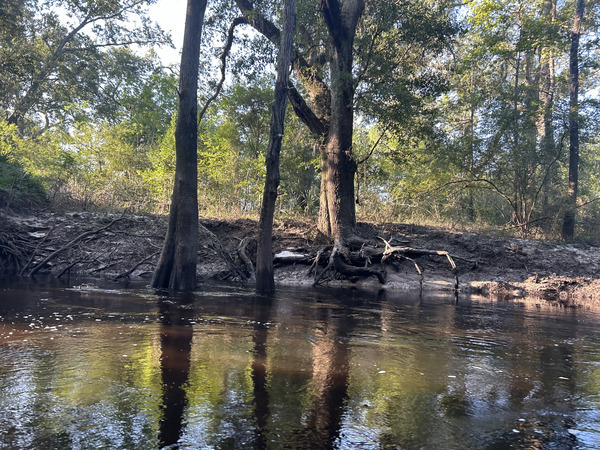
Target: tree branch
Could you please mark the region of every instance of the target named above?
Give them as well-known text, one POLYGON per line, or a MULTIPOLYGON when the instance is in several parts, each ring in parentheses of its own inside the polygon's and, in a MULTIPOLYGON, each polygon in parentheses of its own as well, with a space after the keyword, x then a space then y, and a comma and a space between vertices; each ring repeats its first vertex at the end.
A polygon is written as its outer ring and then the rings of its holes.
POLYGON ((39 263, 33 267, 29 274, 30 277, 33 277, 42 267, 61 253, 70 248, 80 241, 85 238, 93 235, 98 234, 108 229, 115 223, 123 219, 123 214, 120 218, 114 219, 107 225, 98 229, 85 232, 79 235, 72 240, 71 241, 52 253, 45 258, 39 263))
POLYGON ((235 27, 242 24, 249 24, 248 20, 244 17, 238 17, 233 20, 229 28, 228 33, 227 40, 220 57, 221 63, 221 77, 213 94, 206 102, 198 116, 198 122, 201 122, 210 104, 217 98, 221 91, 226 77, 226 61, 232 47, 234 36, 235 27))

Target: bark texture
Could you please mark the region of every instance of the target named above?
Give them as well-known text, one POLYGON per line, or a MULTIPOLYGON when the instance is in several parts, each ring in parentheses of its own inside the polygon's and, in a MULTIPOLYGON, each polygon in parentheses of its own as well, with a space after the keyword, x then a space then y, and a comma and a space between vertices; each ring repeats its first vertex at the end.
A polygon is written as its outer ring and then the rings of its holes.
POLYGON ((198 235, 197 161, 197 141, 198 135, 197 112, 197 97, 200 45, 202 28, 207 0, 188 0, 180 72, 178 117, 175 131, 176 149, 176 172, 167 232, 162 252, 151 283, 151 287, 175 290, 193 290, 196 286, 196 274, 198 235))
MULTIPOLYGON (((354 105, 354 79, 352 73, 354 39, 357 25, 365 6, 364 0, 346 0, 342 2, 335 0, 323 0, 321 4, 330 39, 331 110, 331 118, 322 176, 326 178, 325 184, 329 227, 329 235, 336 241, 344 241, 353 233, 356 221, 355 214, 354 177, 356 170, 356 164, 352 154, 353 119, 354 105)), ((324 218, 321 214, 320 226, 324 224, 324 218)))
MULTIPOLYGON (((352 71, 354 39, 358 22, 364 10, 365 4, 364 0, 322 0, 320 5, 327 28, 330 40, 329 62, 330 66, 330 87, 319 74, 314 63, 293 51, 292 66, 295 74, 302 84, 310 100, 310 106, 290 82, 289 98, 296 114, 320 140, 321 164, 321 189, 318 228, 322 233, 336 240, 352 233, 355 225, 354 180, 356 164, 352 157, 352 137, 354 86, 352 71)), ((251 0, 236 0, 236 4, 252 26, 272 42, 278 45, 281 33, 276 25, 263 17, 257 12, 251 0)))
POLYGON ((266 177, 259 224, 259 232, 256 267, 256 289, 259 294, 270 294, 274 292, 272 237, 273 223, 276 202, 280 180, 279 161, 284 128, 285 112, 288 98, 289 70, 292 49, 295 20, 295 0, 284 0, 284 23, 278 59, 278 66, 271 120, 269 142, 266 159, 266 177))

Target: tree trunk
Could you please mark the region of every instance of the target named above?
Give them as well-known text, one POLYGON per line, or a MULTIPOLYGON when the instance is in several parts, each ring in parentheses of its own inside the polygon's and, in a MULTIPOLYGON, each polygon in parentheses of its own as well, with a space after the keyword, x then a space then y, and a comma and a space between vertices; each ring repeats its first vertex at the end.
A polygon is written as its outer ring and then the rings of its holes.
POLYGON ((355 214, 354 177, 357 168, 352 152, 354 97, 354 81, 352 73, 353 57, 353 45, 358 21, 364 10, 365 5, 364 0, 346 0, 341 4, 336 0, 322 0, 323 15, 330 35, 331 118, 325 156, 327 208, 329 219, 330 236, 336 241, 344 242, 354 231, 356 221, 355 214))
POLYGON ((327 156, 326 150, 327 146, 321 146, 320 152, 321 156, 320 190, 319 209, 317 223, 317 228, 324 236, 331 236, 331 229, 327 193, 327 156))
MULTIPOLYGON (((473 177, 475 166, 475 106, 471 105, 469 109, 469 115, 467 123, 468 142, 467 140, 468 148, 467 163, 470 177, 473 177)), ((468 184, 468 193, 467 216, 470 224, 474 224, 476 220, 476 213, 474 205, 474 191, 471 183, 468 184)), ((473 75, 471 72, 470 79, 470 95, 472 92, 472 83, 473 75)))
POLYGON ((196 274, 198 235, 197 159, 197 139, 198 135, 197 112, 197 96, 200 46, 202 27, 207 0, 188 0, 180 72, 178 117, 175 134, 176 146, 176 163, 175 180, 170 211, 167 233, 160 258, 151 283, 151 287, 175 290, 193 290, 196 286, 196 274))
POLYGON ((574 238, 576 204, 578 192, 579 137, 579 119, 578 115, 579 111, 578 97, 579 89, 579 43, 585 3, 585 0, 578 0, 576 10, 573 27, 571 34, 571 43, 569 56, 570 76, 570 100, 569 123, 570 146, 569 153, 569 176, 567 209, 565 213, 563 224, 562 235, 563 239, 567 240, 574 238))
MULTIPOLYGON (((543 194, 542 211, 547 211, 550 206, 552 191, 557 172, 557 167, 555 163, 557 156, 554 134, 553 114, 554 106, 554 97, 556 84, 555 79, 555 69, 554 52, 551 47, 542 47, 539 49, 540 69, 539 96, 540 110, 540 115, 537 122, 538 133, 542 157, 549 164, 547 177, 543 187, 543 194)), ((553 25, 556 20, 556 0, 548 0, 543 4, 542 15, 553 25)))
MULTIPOLYGON (((321 232, 335 240, 352 233, 355 226, 354 175, 356 164, 352 157, 352 135, 354 90, 352 70, 353 58, 353 45, 357 24, 364 10, 365 0, 321 0, 320 4, 330 37, 331 88, 318 76, 318 72, 301 55, 294 55, 293 67, 312 102, 312 109, 306 103, 294 87, 290 85, 290 101, 298 117, 316 134, 322 139, 321 190, 321 200, 318 227, 321 232)), ((280 33, 277 26, 257 13, 251 0, 236 0, 236 3, 250 24, 272 42, 279 44, 280 33)))
POLYGON ((288 97, 287 93, 289 80, 289 71, 295 22, 295 0, 284 0, 284 22, 278 59, 278 67, 271 121, 269 141, 266 159, 266 176, 259 225, 259 232, 256 267, 256 291, 260 294, 268 295, 274 292, 272 243, 272 235, 273 221, 278 188, 280 181, 279 165, 281 145, 283 136, 285 113, 288 97))

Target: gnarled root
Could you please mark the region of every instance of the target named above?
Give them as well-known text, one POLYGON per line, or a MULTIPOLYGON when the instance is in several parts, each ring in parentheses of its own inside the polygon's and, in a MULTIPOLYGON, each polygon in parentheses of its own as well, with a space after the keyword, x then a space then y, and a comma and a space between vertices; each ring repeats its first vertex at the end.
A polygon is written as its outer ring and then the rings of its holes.
POLYGON ((469 262, 475 267, 477 265, 477 261, 468 260, 463 258, 455 257, 454 258, 446 251, 422 249, 418 249, 410 247, 397 247, 391 246, 389 242, 380 237, 380 238, 385 244, 385 249, 381 261, 383 265, 390 257, 397 256, 413 262, 417 271, 421 277, 421 285, 423 281, 423 274, 417 263, 407 255, 414 256, 430 255, 445 256, 451 267, 454 277, 455 282, 454 287, 455 291, 458 291, 459 287, 459 281, 456 263, 453 259, 457 259, 469 262))
POLYGON ((351 262, 350 253, 348 249, 339 239, 334 245, 327 265, 323 271, 319 274, 318 271, 312 286, 318 285, 322 280, 324 276, 332 267, 339 273, 350 279, 360 277, 376 276, 382 285, 386 282, 385 272, 380 271, 369 267, 358 267, 347 263, 346 261, 351 262))

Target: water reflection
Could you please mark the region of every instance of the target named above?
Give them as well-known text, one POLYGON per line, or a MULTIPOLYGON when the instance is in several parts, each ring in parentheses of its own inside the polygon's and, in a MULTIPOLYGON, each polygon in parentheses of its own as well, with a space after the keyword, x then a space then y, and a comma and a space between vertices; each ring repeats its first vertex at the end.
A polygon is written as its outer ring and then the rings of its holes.
POLYGON ((254 356, 251 366, 253 389, 254 416, 256 421, 254 448, 263 449, 267 447, 267 426, 270 413, 269 406, 269 397, 267 381, 267 342, 272 306, 272 298, 256 297, 253 301, 253 314, 254 322, 252 339, 254 344, 253 351, 254 356))
POLYGON ((349 337, 352 331, 353 321, 351 316, 346 308, 335 308, 317 304, 316 306, 312 345, 312 376, 309 389, 312 397, 303 431, 305 443, 313 443, 316 448, 332 448, 339 437, 347 394, 349 377, 349 337))
POLYGON ((177 298, 141 289, 130 291, 99 289, 83 291, 59 285, 40 289, 7 287, 0 291, 0 447, 9 448, 442 448, 597 448, 600 443, 600 316, 592 312, 537 307, 513 302, 493 303, 478 299, 443 297, 399 297, 387 292, 363 293, 356 291, 285 291, 268 300, 241 289, 208 286, 206 292, 177 298))
POLYGON ((190 295, 181 296, 175 301, 168 299, 159 300, 161 357, 160 361, 162 388, 162 417, 160 421, 159 442, 162 447, 172 446, 178 442, 181 435, 184 413, 187 406, 187 397, 185 387, 188 380, 190 368, 190 359, 193 335, 193 323, 194 315, 193 302, 194 298, 190 295))

